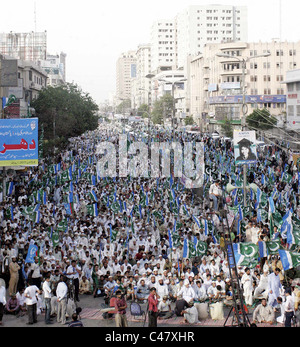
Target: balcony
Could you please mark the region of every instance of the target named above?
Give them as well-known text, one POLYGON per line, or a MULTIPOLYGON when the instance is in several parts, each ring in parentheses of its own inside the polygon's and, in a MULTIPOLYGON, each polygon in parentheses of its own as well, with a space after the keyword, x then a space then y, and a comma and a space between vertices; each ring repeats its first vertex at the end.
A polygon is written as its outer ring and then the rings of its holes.
MULTIPOLYGON (((222 76, 232 76, 243 75, 243 69, 234 69, 232 70, 224 70, 219 74, 222 76)), ((247 71, 245 71, 245 74, 247 74, 247 71)))

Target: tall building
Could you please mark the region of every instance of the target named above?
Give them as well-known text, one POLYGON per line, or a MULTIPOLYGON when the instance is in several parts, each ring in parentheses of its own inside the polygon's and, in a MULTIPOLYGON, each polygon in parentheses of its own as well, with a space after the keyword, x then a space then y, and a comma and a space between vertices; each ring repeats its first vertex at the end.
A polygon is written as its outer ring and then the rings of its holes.
MULTIPOLYGON (((247 42, 248 38, 248 20, 247 7, 243 6, 219 5, 196 5, 188 7, 181 12, 177 14, 175 18, 166 20, 158 20, 153 23, 151 30, 151 71, 154 76, 154 80, 159 78, 162 71, 171 71, 175 75, 188 77, 189 71, 189 62, 191 58, 195 58, 204 52, 207 45, 228 42, 247 42)), ((190 95, 188 94, 190 81, 189 78, 184 86, 184 90, 180 94, 181 105, 180 109, 183 114, 190 114, 190 95)))
POLYGON ((136 53, 136 77, 132 86, 132 105, 137 109, 143 104, 151 105, 151 96, 150 92, 151 88, 151 83, 150 79, 145 76, 150 75, 151 69, 151 44, 142 44, 138 46, 136 53))
POLYGON ((136 77, 136 51, 127 51, 129 52, 122 53, 119 57, 116 64, 116 97, 119 101, 126 100, 131 100, 131 89, 132 79, 136 77))
POLYGON ((162 19, 154 22, 151 28, 150 41, 151 39, 151 71, 155 71, 161 67, 176 68, 177 64, 177 47, 176 40, 177 42, 176 33, 176 23, 175 19, 167 20, 169 19, 162 19))
POLYGON ((185 67, 187 56, 196 56, 202 53, 206 44, 238 41, 247 42, 248 38, 248 24, 247 7, 243 6, 219 5, 198 5, 194 6, 190 6, 176 16, 177 39, 178 67, 185 67))

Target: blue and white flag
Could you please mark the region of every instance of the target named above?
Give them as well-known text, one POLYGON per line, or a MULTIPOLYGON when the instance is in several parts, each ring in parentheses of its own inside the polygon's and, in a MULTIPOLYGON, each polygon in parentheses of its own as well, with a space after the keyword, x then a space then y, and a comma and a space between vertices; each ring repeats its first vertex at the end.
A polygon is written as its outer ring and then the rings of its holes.
POLYGON ((47 195, 45 190, 43 193, 43 199, 42 200, 44 205, 48 204, 47 203, 47 195))
POLYGON ((257 190, 257 199, 256 206, 258 207, 261 201, 261 191, 258 187, 257 190))
POLYGON ((266 245, 265 241, 258 241, 259 255, 258 261, 260 258, 264 258, 268 256, 267 246, 266 245))
POLYGON ((284 271, 286 271, 290 269, 298 267, 300 263, 300 254, 288 251, 278 249, 280 250, 278 250, 280 258, 284 271))
POLYGON ((269 197, 269 212, 271 213, 275 213, 275 206, 274 202, 273 197, 269 197))
POLYGON ((286 239, 288 235, 292 234, 293 230, 293 226, 292 221, 293 210, 291 209, 290 209, 283 218, 283 222, 281 226, 281 230, 280 230, 282 238, 285 239, 286 239))
POLYGON ((30 244, 28 250, 27 257, 26 255, 25 263, 33 263, 35 262, 35 258, 37 255, 38 250, 38 246, 34 245, 35 244, 30 244))
POLYGON ((14 185, 14 183, 10 181, 9 183, 8 181, 7 188, 7 195, 10 196, 11 196, 13 191, 14 185))

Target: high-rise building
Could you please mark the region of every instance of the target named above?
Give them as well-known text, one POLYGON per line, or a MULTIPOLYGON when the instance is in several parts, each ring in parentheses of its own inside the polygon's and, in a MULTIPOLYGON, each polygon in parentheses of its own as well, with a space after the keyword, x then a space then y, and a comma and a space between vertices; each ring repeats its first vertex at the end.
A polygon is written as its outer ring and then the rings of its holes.
POLYGON ((176 27, 176 23, 175 19, 167 20, 166 18, 162 20, 158 20, 154 22, 151 28, 151 71, 155 71, 161 67, 165 67, 176 68, 177 64, 176 27))
POLYGON ((133 108, 139 108, 143 104, 151 105, 151 96, 150 92, 151 88, 151 81, 146 76, 150 74, 151 70, 151 44, 140 44, 136 52, 136 76, 135 81, 132 87, 132 102, 133 108))
POLYGON ((119 57, 116 64, 116 97, 119 101, 126 100, 131 100, 131 87, 132 79, 136 77, 136 51, 127 51, 129 52, 122 53, 119 57))
POLYGON ((185 67, 187 56, 196 56, 202 53, 206 44, 238 41, 247 42, 248 38, 248 24, 247 7, 243 6, 219 5, 197 5, 188 7, 176 16, 177 48, 178 57, 177 58, 178 67, 185 67))

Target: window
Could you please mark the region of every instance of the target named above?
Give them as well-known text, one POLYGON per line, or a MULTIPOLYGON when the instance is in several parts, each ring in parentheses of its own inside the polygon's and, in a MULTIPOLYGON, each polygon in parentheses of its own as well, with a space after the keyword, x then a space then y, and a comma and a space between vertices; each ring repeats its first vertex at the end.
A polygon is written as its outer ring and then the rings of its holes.
POLYGON ((299 117, 300 115, 300 105, 297 105, 296 108, 297 117, 299 117))
POLYGON ((294 106, 290 105, 289 107, 288 105, 288 116, 290 117, 294 117, 294 106))

